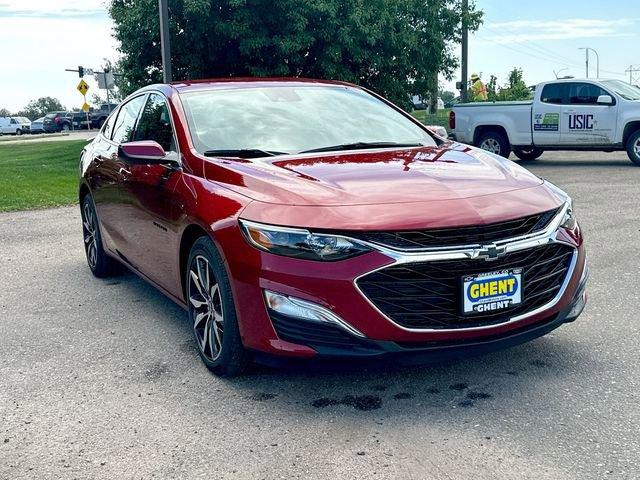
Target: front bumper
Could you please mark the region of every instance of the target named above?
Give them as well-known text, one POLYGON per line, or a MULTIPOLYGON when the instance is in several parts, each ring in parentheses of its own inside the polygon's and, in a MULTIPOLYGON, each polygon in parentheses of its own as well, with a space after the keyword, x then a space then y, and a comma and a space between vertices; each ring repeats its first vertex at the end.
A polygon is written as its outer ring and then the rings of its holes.
POLYGON ((572 232, 559 229, 555 240, 575 249, 573 265, 567 274, 561 291, 553 303, 505 322, 476 328, 417 330, 403 328, 387 318, 357 289, 354 280, 365 274, 394 264, 394 258, 377 251, 339 262, 313 262, 274 255, 260 251, 248 245, 237 228, 231 228, 216 236, 226 257, 237 310, 240 330, 245 347, 270 356, 303 358, 316 357, 338 358, 349 357, 373 358, 392 355, 407 356, 426 362, 429 357, 444 359, 477 354, 518 344, 545 334, 564 323, 575 320, 584 306, 586 274, 585 250, 579 230, 572 232), (264 299, 265 290, 315 303, 331 311, 361 333, 364 337, 357 337, 335 328, 319 328, 294 318, 288 318, 267 309, 264 299))

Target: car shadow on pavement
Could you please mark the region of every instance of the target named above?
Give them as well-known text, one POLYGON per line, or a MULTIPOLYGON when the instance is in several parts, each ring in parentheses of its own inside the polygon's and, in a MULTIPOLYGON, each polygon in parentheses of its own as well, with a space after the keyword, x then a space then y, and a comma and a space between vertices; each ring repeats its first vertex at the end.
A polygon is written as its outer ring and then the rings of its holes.
POLYGON ((385 414, 400 414, 430 408, 446 411, 459 408, 488 407, 501 408, 503 401, 515 401, 519 398, 527 399, 544 392, 546 383, 559 381, 571 375, 574 369, 573 350, 577 345, 563 339, 548 337, 517 347, 455 362, 413 367, 399 367, 391 365, 378 365, 374 368, 348 368, 346 372, 337 368, 313 368, 305 373, 298 368, 270 369, 255 366, 246 376, 225 382, 241 396, 252 401, 267 402, 285 414, 293 409, 309 412, 356 412, 384 409, 385 414))
MULTIPOLYGON (((529 343, 504 350, 453 362, 407 367, 396 366, 392 360, 372 366, 354 365, 346 359, 343 364, 307 363, 293 364, 286 367, 273 368, 253 363, 243 376, 227 379, 214 376, 200 363, 186 313, 161 293, 132 274, 124 274, 119 280, 126 284, 127 292, 153 311, 153 325, 148 325, 165 335, 154 348, 162 349, 163 361, 145 364, 144 379, 170 388, 172 374, 187 375, 193 382, 194 394, 204 398, 214 398, 222 389, 237 401, 270 409, 274 414, 285 416, 293 414, 303 417, 363 415, 367 412, 379 412, 387 416, 412 414, 447 415, 456 410, 490 409, 499 414, 505 403, 535 402, 536 397, 545 397, 549 384, 562 385, 578 370, 577 359, 582 358, 584 364, 594 360, 584 346, 571 341, 571 336, 557 333, 575 327, 569 323, 547 336, 529 343), (178 362, 178 366, 169 365, 165 362, 178 362)), ((160 353, 147 351, 146 355, 157 359, 160 353)))

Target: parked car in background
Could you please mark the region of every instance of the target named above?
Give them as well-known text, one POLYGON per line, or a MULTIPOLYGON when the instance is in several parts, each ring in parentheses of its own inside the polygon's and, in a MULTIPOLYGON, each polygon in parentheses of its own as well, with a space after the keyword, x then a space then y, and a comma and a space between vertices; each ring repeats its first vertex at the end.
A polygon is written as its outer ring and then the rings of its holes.
POLYGON ((80 111, 70 112, 73 128, 74 130, 92 128, 100 129, 109 115, 117 106, 117 104, 102 104, 98 109, 91 107, 89 112, 80 111))
POLYGON ((205 365, 218 375, 238 375, 252 358, 285 359, 296 358, 371 359, 392 357, 399 362, 457 358, 514 345, 536 338, 578 317, 584 307, 587 269, 582 235, 569 196, 559 188, 498 155, 438 137, 417 120, 374 93, 347 83, 292 79, 188 81, 142 88, 126 99, 81 153, 79 195, 87 264, 96 277, 106 277, 121 263, 153 284, 188 311, 195 343, 205 365))
POLYGON ((43 122, 43 130, 48 133, 51 133, 71 130, 72 126, 72 121, 71 116, 69 113, 62 111, 52 112, 46 115, 45 116, 43 122))
MULTIPOLYGON (((411 99, 413 106, 415 110, 424 110, 429 108, 429 98, 424 98, 418 95, 413 95, 411 99)), ((446 107, 442 99, 438 96, 436 106, 437 110, 440 110, 446 107)))
POLYGON ((640 167, 640 90, 620 80, 580 79, 569 78, 540 83, 536 88, 533 100, 516 102, 489 102, 457 104, 450 113, 450 125, 457 141, 477 146, 507 158, 512 150, 521 160, 535 160, 546 150, 626 151, 629 159, 640 167))
POLYGON ((33 134, 43 133, 44 131, 43 125, 44 117, 41 117, 31 122, 30 131, 30 133, 33 134))
POLYGON ((0 117, 0 134, 22 135, 24 133, 29 133, 30 129, 31 122, 28 118, 24 117, 13 117, 0 117))
POLYGON ((91 114, 91 128, 101 128, 109 115, 116 107, 117 109, 117 104, 102 104, 99 108, 92 111, 91 114))
POLYGON ((75 130, 87 129, 90 128, 91 122, 91 112, 86 113, 83 111, 74 111, 69 113, 70 118, 72 123, 72 129, 75 130))

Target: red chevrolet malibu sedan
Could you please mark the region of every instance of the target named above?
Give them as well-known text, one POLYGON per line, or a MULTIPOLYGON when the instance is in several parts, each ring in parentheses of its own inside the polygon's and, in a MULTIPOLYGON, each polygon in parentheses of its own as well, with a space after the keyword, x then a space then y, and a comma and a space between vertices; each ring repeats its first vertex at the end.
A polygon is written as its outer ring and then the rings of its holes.
POLYGON ((499 156, 441 138, 382 97, 351 84, 299 79, 243 79, 187 82, 146 87, 129 96, 111 115, 95 139, 82 150, 79 191, 87 262, 95 277, 106 277, 123 264, 187 309, 200 356, 210 371, 227 376, 239 374, 251 359, 276 360, 312 358, 394 358, 398 363, 450 359, 514 345, 543 335, 564 323, 575 320, 585 306, 587 269, 581 231, 574 217, 571 199, 560 189, 499 156))

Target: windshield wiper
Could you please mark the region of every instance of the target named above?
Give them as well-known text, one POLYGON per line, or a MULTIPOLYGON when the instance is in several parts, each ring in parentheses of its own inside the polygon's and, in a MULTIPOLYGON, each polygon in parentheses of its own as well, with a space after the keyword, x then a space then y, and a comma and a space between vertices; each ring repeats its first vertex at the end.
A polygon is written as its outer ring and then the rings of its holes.
POLYGON ((324 152, 345 150, 368 149, 391 147, 412 147, 425 146, 421 143, 408 143, 386 142, 357 142, 351 143, 317 148, 298 152, 301 153, 305 153, 324 152))
POLYGON ((220 149, 216 150, 208 150, 203 153, 205 156, 214 157, 222 157, 251 158, 255 158, 268 157, 278 155, 283 155, 287 153, 283 152, 273 151, 269 151, 258 149, 220 149))

